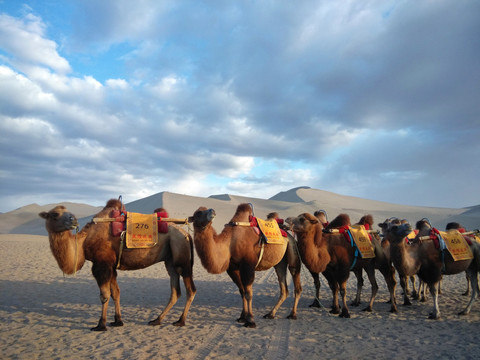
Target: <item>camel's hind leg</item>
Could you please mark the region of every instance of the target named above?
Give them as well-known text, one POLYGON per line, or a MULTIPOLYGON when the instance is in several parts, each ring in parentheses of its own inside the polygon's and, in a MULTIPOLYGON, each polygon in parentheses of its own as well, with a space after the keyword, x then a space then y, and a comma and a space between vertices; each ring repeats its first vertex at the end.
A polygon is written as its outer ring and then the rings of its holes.
POLYGON ((440 312, 438 300, 438 290, 439 282, 435 282, 437 283, 428 284, 433 301, 433 310, 429 315, 429 319, 439 319, 440 317, 440 312))
POLYGON ((384 266, 379 269, 383 276, 387 285, 390 295, 390 303, 391 305, 390 312, 394 313, 398 312, 396 301, 395 293, 396 287, 395 271, 393 267, 390 265, 386 265, 388 266, 384 266))
POLYGON ((117 282, 116 275, 116 271, 114 271, 114 275, 111 280, 110 283, 111 296, 114 302, 115 309, 115 313, 114 322, 111 322, 110 325, 115 327, 124 326, 123 322, 121 318, 120 297, 120 290, 117 282))
POLYGON ((277 302, 272 310, 267 314, 262 317, 269 319, 273 319, 281 305, 285 300, 288 296, 288 287, 286 278, 287 272, 287 264, 286 257, 284 257, 281 262, 274 267, 277 276, 280 289, 280 294, 277 302))
POLYGON ((173 323, 173 325, 178 326, 184 326, 189 310, 190 307, 194 299, 196 293, 196 289, 195 285, 193 281, 193 277, 191 275, 189 276, 184 276, 183 279, 187 294, 187 298, 183 313, 182 313, 181 317, 177 321, 173 323))
POLYGON ((294 288, 294 304, 291 313, 286 317, 289 319, 296 319, 297 317, 297 309, 298 305, 302 292, 301 280, 300 275, 301 263, 294 267, 289 267, 289 270, 291 274, 293 280, 294 288))
POLYGON ((358 267, 352 270, 357 280, 357 289, 355 298, 351 303, 352 306, 359 306, 361 302, 361 292, 364 284, 363 275, 363 269, 360 267, 358 267))
POLYGON ((180 276, 173 265, 172 260, 165 261, 165 266, 169 275, 170 279, 170 287, 171 291, 170 298, 168 303, 164 309, 157 318, 149 322, 149 325, 160 325, 163 319, 167 314, 176 302, 181 295, 180 280, 180 276))
POLYGON ((464 310, 459 313, 459 315, 465 315, 469 314, 473 305, 479 294, 478 278, 478 274, 476 269, 468 269, 467 272, 470 279, 471 287, 472 288, 471 297, 469 302, 464 310))
POLYGON ((373 309, 373 305, 376 295, 378 291, 378 286, 375 275, 375 270, 373 261, 371 261, 365 269, 371 285, 371 297, 369 303, 369 305, 362 311, 366 311, 371 312, 373 309))

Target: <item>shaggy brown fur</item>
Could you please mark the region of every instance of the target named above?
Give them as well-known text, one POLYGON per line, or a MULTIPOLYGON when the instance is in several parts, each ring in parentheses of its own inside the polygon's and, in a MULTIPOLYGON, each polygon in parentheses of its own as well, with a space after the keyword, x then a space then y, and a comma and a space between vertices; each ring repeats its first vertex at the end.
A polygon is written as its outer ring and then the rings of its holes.
POLYGON ((250 204, 240 204, 230 223, 225 226, 221 233, 217 234, 212 225, 215 214, 214 210, 201 207, 196 211, 190 219, 194 227, 194 240, 197 253, 201 260, 202 264, 208 272, 218 274, 226 271, 237 286, 242 297, 243 309, 238 322, 244 322, 246 327, 256 328, 253 314, 252 301, 253 292, 252 287, 255 275, 255 271, 268 269, 274 267, 278 278, 280 289, 280 297, 272 310, 263 317, 273 319, 277 311, 288 295, 288 288, 286 278, 287 266, 292 276, 295 289, 295 298, 292 310, 287 318, 296 319, 297 308, 302 290, 300 280, 301 262, 297 254, 295 239, 289 236, 287 245, 265 244, 263 256, 259 264, 260 252, 260 237, 252 227, 232 225, 236 222, 247 222, 252 212, 250 204))
MULTIPOLYGON (((115 307, 115 320, 110 326, 122 326, 120 303, 120 291, 117 281, 117 274, 116 267, 118 260, 120 245, 120 237, 111 235, 109 223, 88 223, 76 237, 70 230, 78 225, 76 218, 64 207, 58 206, 48 212, 43 212, 38 215, 46 220, 46 228, 48 232, 51 250, 60 268, 67 274, 72 274, 84 265, 85 259, 92 262, 92 273, 95 278, 100 289, 100 298, 102 305, 101 316, 97 326, 91 329, 95 331, 105 331, 109 298, 112 297, 115 307)), ((149 323, 152 325, 159 325, 164 317, 176 302, 181 293, 179 281, 180 274, 183 278, 187 293, 187 299, 184 310, 180 318, 174 325, 183 326, 196 291, 192 276, 193 258, 193 242, 189 235, 175 227, 169 227, 168 234, 158 234, 158 242, 156 246, 146 249, 129 249, 122 253, 120 270, 133 270, 142 269, 156 263, 164 261, 171 280, 171 293, 169 301, 163 312, 154 320, 149 323)), ((119 200, 112 199, 108 201, 104 209, 94 216, 100 218, 107 218, 113 209, 120 210, 122 205, 119 200)))
MULTIPOLYGON (((321 272, 327 280, 333 296, 333 300, 331 313, 338 314, 342 317, 350 317, 346 299, 346 286, 350 271, 350 267, 354 259, 354 251, 352 247, 345 239, 344 235, 339 233, 323 233, 323 227, 318 218, 308 213, 303 213, 293 220, 293 231, 297 234, 299 252, 302 260, 314 279, 316 290, 316 300, 318 303, 318 294, 320 286, 318 275, 321 272), (341 311, 338 302, 338 293, 339 289, 342 297, 342 301, 343 305, 341 311)), ((342 223, 344 226, 346 217, 342 216, 342 223)), ((332 223, 341 223, 334 220, 332 223)))

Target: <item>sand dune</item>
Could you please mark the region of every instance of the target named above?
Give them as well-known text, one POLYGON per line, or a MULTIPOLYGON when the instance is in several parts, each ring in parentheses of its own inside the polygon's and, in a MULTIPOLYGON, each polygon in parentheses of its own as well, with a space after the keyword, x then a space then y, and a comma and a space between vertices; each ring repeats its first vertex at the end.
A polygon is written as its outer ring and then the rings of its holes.
MULTIPOLYGON (((239 292, 226 274, 210 275, 202 267, 199 259, 195 258, 194 275, 197 291, 185 328, 178 328, 171 325, 180 315, 185 301, 184 290, 181 298, 168 315, 161 326, 151 327, 146 324, 158 315, 169 298, 169 281, 163 264, 158 264, 143 270, 119 273, 125 327, 108 329, 107 333, 96 333, 88 330, 96 324, 100 315, 99 291, 90 271, 89 261, 75 276, 63 276, 50 252, 47 236, 4 234, 0 236, 0 252, 3 256, 0 267, 0 358, 5 359, 82 359, 86 358, 149 359, 291 359, 308 358, 348 359, 435 359, 439 358, 472 359, 478 358, 480 347, 477 337, 480 321, 480 301, 475 304, 470 316, 458 316, 469 299, 461 295, 466 285, 464 274, 445 277, 440 302, 442 319, 435 321, 426 319, 432 306, 430 296, 427 303, 414 302, 410 307, 399 306, 398 314, 389 314, 388 291, 381 275, 376 276, 380 287, 372 314, 350 307, 352 319, 342 319, 329 313, 327 309, 331 303, 331 295, 322 277, 321 302, 325 309, 309 309, 315 291, 308 271, 302 267, 302 283, 304 290, 299 306, 297 320, 285 320, 293 303, 292 293, 279 310, 277 319, 262 319, 274 304, 278 295, 277 279, 273 270, 257 272, 254 287, 254 307, 257 329, 246 329, 235 321, 242 309, 239 292)), ((148 212, 159 206, 167 207, 172 217, 187 217, 200 205, 214 208, 218 214, 214 224, 218 230, 229 220, 238 203, 252 202, 257 216, 262 217, 271 211, 277 211, 284 217, 323 208, 332 216, 345 211, 354 219, 366 213, 373 213, 378 220, 393 216, 405 217, 412 221, 427 216, 439 228, 452 219, 467 220, 472 228, 479 225, 479 209, 440 209, 402 206, 337 195, 313 189, 299 188, 279 195, 273 200, 256 199, 227 195, 204 198, 168 193, 162 193, 127 204, 127 211, 148 212)), ((353 299, 356 283, 352 275, 348 283, 348 298, 353 299)), ((364 304, 368 298, 370 287, 366 279, 363 295, 364 304)), ((109 321, 113 321, 113 304, 109 305, 109 321)), ((397 289, 397 300, 401 303, 401 289, 397 289)))

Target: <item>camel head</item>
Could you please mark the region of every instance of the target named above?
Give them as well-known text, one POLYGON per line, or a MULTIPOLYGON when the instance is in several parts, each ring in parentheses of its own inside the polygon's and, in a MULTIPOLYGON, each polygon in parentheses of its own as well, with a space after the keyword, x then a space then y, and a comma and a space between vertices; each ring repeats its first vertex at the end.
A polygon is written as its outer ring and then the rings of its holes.
POLYGON ((457 222, 449 222, 446 226, 446 230, 457 229, 459 229, 464 228, 457 222))
POLYGON ((421 233, 430 232, 430 230, 432 227, 432 226, 429 220, 425 218, 422 219, 416 222, 416 226, 415 228, 420 231, 418 232, 421 233))
POLYGON ((382 230, 382 234, 385 235, 386 233, 392 225, 398 225, 402 224, 402 221, 399 219, 395 217, 394 217, 386 219, 383 223, 379 223, 378 225, 381 229, 382 230))
POLYGON ((188 219, 189 223, 193 223, 194 228, 199 228, 203 229, 208 226, 212 222, 216 215, 214 209, 208 209, 205 207, 201 207, 195 211, 193 215, 188 219))
POLYGON ((78 222, 75 216, 71 213, 62 205, 59 205, 47 212, 42 212, 38 215, 47 221, 45 225, 48 232, 56 232, 56 233, 74 229, 78 227, 78 222))
POLYGON ((307 213, 302 213, 304 214, 301 214, 297 217, 293 219, 292 226, 292 230, 296 233, 304 233, 309 232, 312 226, 316 226, 317 224, 321 226, 322 226, 318 218, 315 216, 311 214, 307 213))
POLYGON ((279 214, 276 212, 272 212, 267 215, 267 219, 279 219, 279 214))
POLYGON ((381 228, 384 233, 384 238, 388 240, 392 243, 398 243, 403 242, 405 241, 405 237, 412 232, 412 227, 408 222, 406 223, 396 223, 390 222, 392 223, 389 223, 387 228, 381 228))
POLYGON ((322 224, 326 224, 328 221, 327 214, 325 210, 318 210, 314 212, 314 216, 318 218, 322 223, 322 224))

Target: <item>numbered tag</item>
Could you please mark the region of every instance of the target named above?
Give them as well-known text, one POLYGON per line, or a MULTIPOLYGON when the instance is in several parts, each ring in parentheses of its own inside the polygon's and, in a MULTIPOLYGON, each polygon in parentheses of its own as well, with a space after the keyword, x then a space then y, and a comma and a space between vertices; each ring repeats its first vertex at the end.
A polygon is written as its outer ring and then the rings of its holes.
POLYGON ((147 248, 155 246, 158 240, 158 231, 157 214, 141 214, 128 212, 127 217, 127 231, 126 244, 127 248, 147 248))

